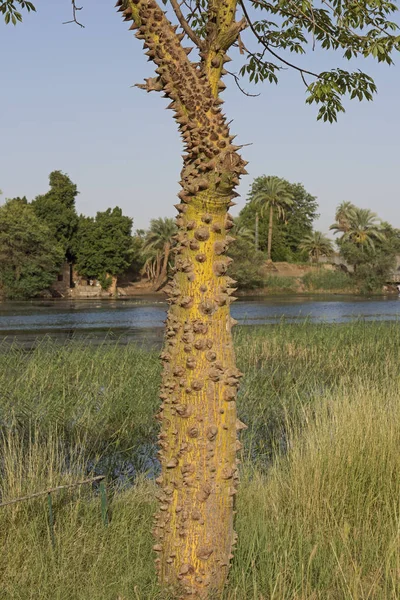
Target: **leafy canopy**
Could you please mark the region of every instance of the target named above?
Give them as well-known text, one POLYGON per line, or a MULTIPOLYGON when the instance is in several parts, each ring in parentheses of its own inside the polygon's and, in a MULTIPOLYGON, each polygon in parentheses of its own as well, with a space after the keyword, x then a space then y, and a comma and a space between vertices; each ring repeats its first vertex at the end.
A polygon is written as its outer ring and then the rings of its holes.
MULTIPOLYGON (((272 249, 272 260, 277 261, 299 261, 308 259, 305 253, 301 250, 300 245, 304 238, 312 232, 313 221, 318 217, 318 203, 315 197, 308 192, 301 183, 291 183, 283 179, 293 198, 293 203, 285 211, 285 222, 275 219, 274 228, 274 241, 272 249)), ((260 176, 253 181, 246 206, 241 210, 238 220, 237 227, 245 227, 254 233, 255 227, 255 218, 258 208, 254 199, 263 187, 266 176, 260 176)), ((259 244, 261 250, 265 250, 267 246, 269 219, 268 210, 264 217, 259 220, 259 244)))
POLYGON ((272 209, 279 219, 284 220, 286 212, 293 204, 293 196, 288 187, 285 181, 275 176, 264 177, 262 184, 254 196, 253 200, 256 205, 260 207, 261 216, 265 216, 267 210, 272 209))
POLYGON ((22 15, 18 10, 26 10, 27 12, 36 11, 35 7, 30 1, 22 0, 5 0, 0 3, 0 12, 4 15, 4 19, 6 24, 12 23, 14 26, 18 22, 22 22, 22 15))
MULTIPOLYGON (((344 59, 369 58, 389 64, 393 64, 393 54, 400 49, 399 27, 393 19, 398 9, 396 4, 390 0, 239 0, 233 5, 241 18, 225 36, 231 36, 240 52, 241 65, 237 73, 230 73, 238 84, 240 77, 246 77, 253 83, 265 81, 277 83, 281 70, 290 68, 298 73, 306 88, 306 103, 319 106, 318 119, 331 122, 336 121, 339 112, 344 112, 343 97, 361 100, 371 100, 376 90, 374 80, 366 73, 358 69, 352 70, 336 68, 315 72, 307 68, 303 55, 316 49, 339 52, 344 59), (247 32, 238 34, 245 27, 247 32)), ((182 3, 172 0, 162 0, 168 8, 167 17, 182 24, 186 39, 190 38, 201 52, 205 42, 213 44, 208 35, 214 26, 219 14, 229 10, 232 5, 223 0, 186 0, 182 3)), ((35 11, 34 4, 25 0, 0 0, 0 9, 7 23, 16 23, 23 19, 20 10, 35 11)), ((77 9, 73 0, 74 19, 77 9)))
POLYGON ((76 248, 76 267, 79 274, 91 278, 95 278, 104 282, 108 276, 115 276, 124 272, 130 265, 133 251, 131 234, 132 224, 132 218, 123 215, 119 206, 112 209, 110 208, 103 212, 98 212, 95 218, 81 216, 79 220, 76 248))
POLYGON ((145 249, 152 250, 163 251, 165 246, 167 243, 170 247, 174 245, 174 241, 173 237, 177 234, 177 226, 174 219, 170 218, 161 218, 152 219, 150 223, 150 227, 146 235, 145 244, 145 249))
POLYGON ((341 255, 349 265, 353 267, 354 277, 361 291, 368 293, 377 290, 381 290, 383 285, 389 282, 391 274, 396 264, 396 257, 400 252, 400 231, 392 227, 389 223, 381 222, 376 214, 368 209, 359 208, 350 202, 340 204, 336 212, 336 222, 330 228, 337 233, 342 233, 337 242, 341 255))
POLYGON ((77 187, 68 176, 60 171, 55 171, 50 174, 49 179, 50 189, 46 194, 37 196, 32 205, 38 217, 46 223, 57 241, 63 248, 66 260, 74 260, 73 246, 78 224, 78 217, 75 207, 75 200, 78 193, 77 187))
POLYGON ((319 231, 314 231, 305 237, 300 245, 300 249, 304 250, 310 257, 312 259, 318 260, 320 256, 329 256, 333 254, 333 245, 331 240, 325 235, 319 231))
POLYGON ((0 207, 0 287, 2 294, 9 298, 26 298, 33 297, 53 283, 63 259, 63 249, 57 243, 48 226, 37 217, 31 205, 27 203, 26 198, 14 198, 6 201, 5 205, 0 207))
POLYGON ((338 243, 350 242, 361 248, 368 244, 373 250, 375 240, 383 241, 385 238, 385 234, 381 229, 381 223, 376 214, 368 209, 359 208, 354 206, 349 209, 346 221, 340 221, 331 225, 330 229, 338 233, 343 233, 338 243))

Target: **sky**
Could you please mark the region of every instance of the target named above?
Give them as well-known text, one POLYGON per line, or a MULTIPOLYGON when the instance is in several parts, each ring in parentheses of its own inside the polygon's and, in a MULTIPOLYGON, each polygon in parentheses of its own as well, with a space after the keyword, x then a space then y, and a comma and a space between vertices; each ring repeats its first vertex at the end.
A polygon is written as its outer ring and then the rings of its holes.
MULTIPOLYGON (((0 203, 6 198, 26 195, 29 200, 48 190, 48 173, 58 169, 68 174, 78 187, 77 211, 89 215, 118 204, 134 221, 134 229, 147 227, 151 218, 175 215, 182 149, 171 111, 164 110, 168 102, 156 93, 147 94, 132 85, 154 74, 152 65, 143 54, 141 45, 115 10, 113 0, 82 0, 84 8, 79 15, 86 28, 62 24, 70 18, 70 2, 66 0, 36 0, 37 14, 24 15, 24 22, 16 27, 0 24, 0 188, 3 192, 0 203)), ((251 99, 240 92, 232 79, 227 80, 224 108, 237 142, 246 145, 242 151, 249 175, 242 179, 238 204, 232 211, 235 216, 243 206, 252 180, 259 175, 277 175, 290 181, 303 183, 307 191, 318 198, 320 216, 314 227, 326 233, 334 219, 335 207, 344 200, 374 210, 381 218, 400 228, 399 176, 400 164, 399 156, 400 122, 398 104, 400 93, 400 68, 377 64, 369 60, 356 64, 374 77, 379 89, 373 103, 346 102, 346 112, 334 126, 316 121, 317 107, 305 105, 305 88, 296 72, 282 71, 279 85, 261 84, 256 90, 261 95, 251 99)), ((297 58, 301 66, 315 70, 345 65, 340 59, 317 50, 309 56, 297 58)), ((229 67, 239 67, 235 61, 229 67)))

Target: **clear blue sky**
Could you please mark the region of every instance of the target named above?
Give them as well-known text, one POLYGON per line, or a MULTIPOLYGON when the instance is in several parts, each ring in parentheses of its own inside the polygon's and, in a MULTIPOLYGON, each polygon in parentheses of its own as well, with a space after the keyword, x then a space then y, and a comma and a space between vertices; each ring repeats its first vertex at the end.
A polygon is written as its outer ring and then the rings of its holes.
MULTIPOLYGON (((180 168, 181 145, 170 111, 164 110, 167 102, 158 93, 148 94, 130 86, 153 74, 152 66, 143 57, 141 44, 114 10, 114 0, 82 0, 84 7, 80 14, 86 29, 61 23, 70 18, 70 1, 37 0, 38 13, 25 16, 24 23, 16 27, 0 25, 1 86, 0 101, 0 188, 4 198, 24 194, 30 199, 48 189, 48 174, 56 168, 68 173, 79 189, 78 211, 90 215, 116 204, 134 219, 134 228, 146 227, 151 217, 174 215, 180 168)), ((326 232, 333 219, 336 205, 344 199, 374 210, 400 228, 399 175, 399 152, 400 124, 398 102, 400 95, 399 68, 376 65, 370 61, 365 66, 375 78, 380 92, 373 103, 346 103, 347 111, 335 126, 316 122, 316 108, 304 105, 304 88, 295 72, 282 72, 280 86, 261 85, 259 98, 245 98, 230 79, 225 94, 225 108, 239 143, 253 144, 243 149, 249 172, 240 187, 241 197, 233 214, 243 206, 251 179, 262 174, 276 174, 294 182, 302 182, 308 191, 318 197, 321 217, 316 226, 326 232)), ((331 55, 323 59, 321 53, 315 52, 308 58, 300 58, 302 66, 320 69, 333 64, 331 55)))

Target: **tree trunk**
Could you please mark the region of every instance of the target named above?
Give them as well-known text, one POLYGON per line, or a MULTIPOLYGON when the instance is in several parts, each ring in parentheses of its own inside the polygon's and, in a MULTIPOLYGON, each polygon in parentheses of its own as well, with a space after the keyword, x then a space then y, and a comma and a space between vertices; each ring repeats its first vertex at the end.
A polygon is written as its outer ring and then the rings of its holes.
POLYGON ((226 218, 226 204, 203 196, 192 199, 183 217, 179 219, 182 245, 176 261, 176 273, 170 289, 170 309, 167 321, 166 344, 162 357, 165 366, 163 373, 160 445, 160 457, 162 465, 160 507, 155 532, 160 541, 154 549, 160 551, 159 568, 161 580, 165 585, 182 583, 187 596, 206 599, 212 591, 221 591, 226 579, 234 541, 233 526, 233 508, 238 478, 237 474, 236 453, 240 445, 237 441, 236 429, 242 425, 237 423, 235 401, 240 372, 236 369, 231 334, 232 320, 229 313, 231 279, 225 275, 229 260, 221 255, 226 246, 226 230, 233 222, 226 218))
POLYGON ((118 280, 117 276, 110 275, 110 276, 112 280, 110 287, 108 288, 108 292, 109 290, 111 296, 117 296, 117 280, 118 280))
POLYGON ((161 270, 161 257, 159 252, 157 252, 154 263, 154 267, 152 275, 152 287, 153 291, 157 291, 157 284, 160 278, 161 270))
POLYGON ((255 223, 255 248, 257 252, 259 249, 259 217, 258 212, 256 212, 255 223))
POLYGON ((268 240, 267 258, 269 262, 272 262, 271 254, 272 244, 273 221, 273 207, 271 204, 270 208, 269 219, 268 240))
POLYGON ((171 246, 170 242, 166 242, 164 246, 164 254, 162 267, 158 278, 157 279, 155 286, 156 291, 158 291, 166 281, 167 277, 168 262, 170 254, 171 246))
POLYGON ((106 276, 106 279, 110 278, 111 282, 108 288, 101 288, 108 292, 111 296, 116 296, 117 294, 117 280, 118 280, 117 276, 111 275, 110 273, 106 273, 105 278, 106 276))
POLYGON ((241 374, 236 368, 231 333, 232 320, 229 309, 235 282, 225 274, 231 260, 225 254, 231 239, 228 234, 234 223, 227 210, 237 194, 234 189, 245 170, 245 162, 238 153, 221 108, 219 91, 225 87, 221 80, 228 57, 225 52, 235 41, 245 22, 234 23, 236 2, 221 1, 212 8, 215 14, 210 24, 209 42, 200 48, 201 64, 189 62, 188 51, 180 43, 184 35, 178 33, 154 0, 117 0, 126 19, 134 19, 133 26, 155 64, 158 77, 149 79, 141 87, 149 91, 163 91, 171 100, 169 107, 173 112, 185 144, 184 164, 181 175, 177 223, 179 231, 173 280, 167 286, 170 308, 166 324, 165 348, 161 356, 164 364, 160 397, 162 402, 158 418, 162 424, 159 436, 161 474, 158 480, 160 505, 154 532, 157 541, 154 547, 161 585, 176 589, 182 598, 202 599, 220 596, 226 580, 234 544, 233 509, 238 480, 236 453, 240 447, 236 431, 244 427, 236 418, 236 395, 241 374))
POLYGON ((153 548, 160 554, 157 560, 161 584, 181 587, 182 597, 209 598, 215 593, 220 594, 226 580, 234 544, 233 509, 238 480, 236 453, 240 447, 236 430, 243 425, 237 422, 235 401, 241 373, 236 368, 231 332, 232 321, 229 309, 235 282, 225 274, 232 259, 224 256, 231 239, 228 234, 234 223, 227 210, 235 193, 233 189, 239 172, 243 170, 243 162, 232 145, 227 126, 219 108, 208 103, 209 99, 197 96, 197 118, 183 128, 187 151, 181 176, 181 204, 177 205, 178 242, 174 277, 168 288, 170 308, 167 320, 166 341, 162 359, 164 363, 161 394, 162 404, 159 418, 161 422, 160 443, 161 476, 158 481, 160 488, 160 510, 156 518, 155 535, 158 541, 153 548))

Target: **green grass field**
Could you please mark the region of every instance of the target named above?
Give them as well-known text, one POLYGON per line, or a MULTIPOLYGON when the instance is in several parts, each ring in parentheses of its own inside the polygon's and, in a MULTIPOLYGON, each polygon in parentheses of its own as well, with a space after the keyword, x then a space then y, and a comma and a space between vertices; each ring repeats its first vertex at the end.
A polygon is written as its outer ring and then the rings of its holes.
MULTIPOLYGON (((397 323, 354 323, 346 325, 285 324, 254 329, 239 328, 235 337, 239 367, 245 374, 238 403, 239 416, 250 426, 242 436, 242 484, 237 503, 237 527, 239 541, 224 599, 234 600, 341 600, 400 599, 400 328, 397 323)), ((98 347, 72 342, 63 346, 45 340, 36 350, 27 354, 15 347, 9 353, 0 347, 0 460, 2 501, 85 478, 88 473, 108 472, 111 522, 107 528, 102 524, 98 492, 88 486, 54 494, 56 548, 52 548, 47 521, 46 497, 0 508, 0 600, 151 600, 167 598, 159 592, 154 575, 151 532, 155 487, 152 480, 156 431, 153 416, 157 409, 160 369, 156 353, 132 346, 105 345, 98 347)))

